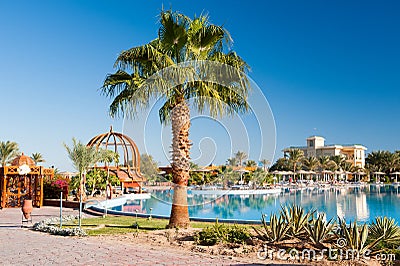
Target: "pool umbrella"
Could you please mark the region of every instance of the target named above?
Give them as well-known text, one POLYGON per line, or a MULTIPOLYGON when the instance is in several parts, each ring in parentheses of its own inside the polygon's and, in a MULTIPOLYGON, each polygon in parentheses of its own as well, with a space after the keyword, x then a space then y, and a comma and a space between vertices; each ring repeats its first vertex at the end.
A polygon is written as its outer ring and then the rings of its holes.
POLYGON ((358 175, 359 176, 359 180, 358 181, 362 180, 361 179, 361 176, 364 175, 365 175, 365 173, 360 171, 352 173, 357 176, 358 175))
POLYGON ((373 172, 372 174, 376 176, 377 177, 379 177, 379 181, 380 181, 380 177, 378 176, 383 175, 387 174, 386 173, 378 171, 379 172, 373 172))
POLYGON ((321 173, 323 174, 323 178, 325 182, 326 180, 326 175, 330 176, 328 175, 333 173, 333 172, 329 170, 323 170, 321 173))
POLYGON ((308 174, 310 172, 303 170, 299 170, 295 172, 299 174, 300 174, 300 180, 304 179, 302 178, 304 174, 308 174))
POLYGON ((337 171, 334 172, 335 176, 336 176, 336 180, 340 179, 342 178, 337 178, 339 175, 341 177, 344 172, 342 171, 337 170, 337 171))

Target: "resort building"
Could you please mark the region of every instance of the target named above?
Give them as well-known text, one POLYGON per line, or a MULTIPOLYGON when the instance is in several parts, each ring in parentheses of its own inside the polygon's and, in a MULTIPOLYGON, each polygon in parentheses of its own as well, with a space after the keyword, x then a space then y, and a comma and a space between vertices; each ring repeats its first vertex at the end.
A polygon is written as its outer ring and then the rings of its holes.
POLYGON ((306 139, 307 143, 307 146, 291 147, 284 149, 283 151, 285 155, 292 149, 299 149, 304 152, 304 156, 309 157, 313 156, 317 157, 328 156, 333 156, 340 155, 345 157, 347 162, 351 162, 354 166, 358 166, 364 168, 365 164, 365 152, 367 149, 365 146, 357 144, 343 145, 339 144, 325 145, 325 138, 318 136, 312 136, 306 139))

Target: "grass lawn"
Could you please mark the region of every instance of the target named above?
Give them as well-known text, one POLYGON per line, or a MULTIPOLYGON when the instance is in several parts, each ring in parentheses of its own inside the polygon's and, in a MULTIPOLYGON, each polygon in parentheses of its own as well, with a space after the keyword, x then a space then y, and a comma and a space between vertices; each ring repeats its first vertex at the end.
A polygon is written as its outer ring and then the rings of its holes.
MULTIPOLYGON (((102 217, 90 218, 82 219, 82 228, 90 235, 120 234, 137 232, 138 231, 145 231, 158 230, 165 229, 169 221, 166 219, 157 219, 139 218, 124 216, 108 216, 104 218, 102 217), (137 221, 138 227, 135 226, 137 221)), ((214 225, 214 223, 202 222, 191 222, 191 228, 203 228, 208 227, 214 225)), ((63 224, 63 227, 75 227, 78 225, 78 221, 74 220, 63 224)))

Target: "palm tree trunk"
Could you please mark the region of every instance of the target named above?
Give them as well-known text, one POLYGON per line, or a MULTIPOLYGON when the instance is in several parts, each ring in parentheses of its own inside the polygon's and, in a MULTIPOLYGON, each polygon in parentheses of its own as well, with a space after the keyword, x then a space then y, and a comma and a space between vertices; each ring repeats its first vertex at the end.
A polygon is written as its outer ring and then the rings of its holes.
POLYGON ((174 194, 169 223, 168 228, 187 228, 190 224, 188 209, 187 194, 187 185, 189 177, 190 163, 190 147, 191 145, 189 139, 190 117, 190 111, 186 102, 183 100, 175 106, 171 112, 172 128, 172 133, 173 137, 172 142, 172 171, 174 187, 174 194))

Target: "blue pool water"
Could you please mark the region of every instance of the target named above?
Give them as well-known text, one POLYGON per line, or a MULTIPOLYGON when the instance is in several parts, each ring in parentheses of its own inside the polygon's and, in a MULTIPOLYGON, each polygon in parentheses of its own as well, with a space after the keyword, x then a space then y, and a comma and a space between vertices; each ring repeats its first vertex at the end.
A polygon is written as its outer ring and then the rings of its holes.
MULTIPOLYGON (((338 217, 345 218, 347 222, 356 220, 363 222, 371 221, 377 216, 386 216, 394 218, 400 222, 400 188, 388 185, 384 186, 376 186, 372 185, 364 187, 357 187, 318 189, 318 188, 298 190, 286 190, 277 195, 225 195, 221 196, 209 195, 190 195, 190 191, 188 196, 189 210, 189 216, 194 217, 228 219, 255 220, 259 220, 263 213, 268 215, 279 211, 282 205, 286 205, 295 203, 302 206, 307 209, 315 209, 319 212, 324 212, 329 219, 338 217)), ((136 209, 141 213, 149 213, 168 216, 170 214, 172 197, 171 191, 158 191, 152 192, 152 199, 130 201, 122 206, 117 206, 111 209, 119 211, 135 212, 136 209)))

